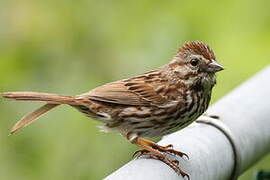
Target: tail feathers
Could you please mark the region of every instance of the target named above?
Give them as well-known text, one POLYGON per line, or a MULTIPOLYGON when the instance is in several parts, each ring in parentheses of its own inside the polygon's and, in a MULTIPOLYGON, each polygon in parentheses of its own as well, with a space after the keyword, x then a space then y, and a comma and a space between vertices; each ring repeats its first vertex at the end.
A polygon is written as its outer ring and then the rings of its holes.
POLYGON ((68 96, 53 94, 46 93, 28 92, 3 92, 5 93, 0 93, 0 95, 4 97, 5 98, 13 99, 23 101, 43 101, 47 102, 51 104, 65 104, 76 105, 76 98, 75 100, 74 96, 68 96))
POLYGON ((10 132, 10 134, 12 134, 28 125, 32 123, 40 117, 52 109, 59 105, 60 104, 46 104, 42 106, 33 112, 30 113, 26 115, 19 121, 13 126, 10 132))
POLYGON ((10 132, 11 135, 20 129, 32 123, 40 117, 52 109, 61 104, 68 104, 72 106, 80 105, 86 103, 87 103, 91 102, 87 99, 76 98, 76 96, 68 96, 53 94, 44 93, 30 92, 3 92, 5 93, 0 93, 0 96, 2 96, 5 98, 13 99, 21 101, 39 101, 48 103, 42 106, 38 109, 33 112, 26 115, 19 121, 14 125, 10 132))

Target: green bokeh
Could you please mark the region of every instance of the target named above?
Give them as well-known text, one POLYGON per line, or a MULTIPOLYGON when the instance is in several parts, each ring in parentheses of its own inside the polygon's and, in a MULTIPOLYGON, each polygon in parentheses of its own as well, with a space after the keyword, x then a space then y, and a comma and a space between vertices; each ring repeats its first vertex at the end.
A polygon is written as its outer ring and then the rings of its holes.
MULTIPOLYGON (((1 0, 0 5, 0 91, 39 91, 66 94, 80 94, 104 83, 124 78, 155 68, 168 62, 183 42, 193 40, 203 40, 210 44, 215 51, 220 63, 226 67, 225 71, 219 73, 218 84, 214 90, 212 103, 217 100, 245 80, 270 63, 270 0, 237 0, 217 1, 213 0, 197 1, 184 1, 174 0, 170 1, 152 0, 125 1, 121 0, 108 1, 80 0, 75 1, 67 0, 13 0, 7 1, 1 0)), ((107 134, 98 132, 97 126, 101 124, 84 116, 68 106, 61 106, 42 118, 37 122, 13 136, 7 136, 9 128, 24 114, 42 104, 36 103, 6 101, 0 100, 0 180, 38 180, 59 179, 72 180, 101 179, 120 167, 131 159, 131 155, 136 148, 116 133, 107 134)), ((240 180, 252 179, 253 173, 258 169, 270 169, 270 155, 249 171, 244 174, 240 180)))

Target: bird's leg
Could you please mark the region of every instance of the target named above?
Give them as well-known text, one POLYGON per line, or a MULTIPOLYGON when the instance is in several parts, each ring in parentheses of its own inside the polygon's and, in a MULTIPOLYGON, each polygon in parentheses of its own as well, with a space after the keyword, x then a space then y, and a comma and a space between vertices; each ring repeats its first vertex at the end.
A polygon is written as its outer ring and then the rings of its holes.
MULTIPOLYGON (((189 157, 186 153, 179 151, 177 151, 173 149, 173 145, 171 144, 170 144, 166 146, 162 146, 157 144, 153 142, 142 138, 138 138, 141 143, 145 144, 155 150, 158 150, 160 152, 168 153, 170 154, 177 155, 181 157, 186 156, 188 160, 189 158, 189 157)), ((144 152, 139 150, 139 151, 134 152, 137 154, 138 153, 144 153, 144 152)))
MULTIPOLYGON (((139 153, 140 153, 140 155, 150 152, 154 153, 156 156, 160 156, 160 158, 164 157, 164 154, 161 154, 163 153, 156 149, 155 149, 150 145, 146 143, 145 142, 143 138, 139 138, 137 135, 133 134, 128 134, 127 137, 128 140, 132 143, 144 149, 136 151, 133 155, 134 156, 139 153)), ((151 142, 150 140, 149 142, 151 142)))
POLYGON ((139 137, 135 134, 128 134, 127 137, 130 142, 144 149, 140 150, 139 150, 135 152, 133 156, 137 154, 138 153, 140 153, 139 156, 143 155, 148 158, 151 158, 159 160, 163 162, 172 168, 178 175, 182 175, 184 178, 185 176, 189 179, 190 179, 188 174, 183 171, 178 167, 179 161, 177 160, 173 160, 165 156, 162 152, 166 152, 169 148, 170 151, 172 147, 172 145, 164 146, 160 146, 155 143, 145 139, 139 137))

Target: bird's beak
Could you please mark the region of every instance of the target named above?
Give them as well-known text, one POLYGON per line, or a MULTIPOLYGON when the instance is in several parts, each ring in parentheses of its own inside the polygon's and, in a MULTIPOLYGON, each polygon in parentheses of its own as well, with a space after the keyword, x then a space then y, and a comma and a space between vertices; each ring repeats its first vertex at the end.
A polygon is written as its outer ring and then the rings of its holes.
POLYGON ((209 72, 216 72, 224 70, 224 67, 221 65, 216 62, 218 61, 212 60, 212 62, 207 65, 206 71, 209 72))

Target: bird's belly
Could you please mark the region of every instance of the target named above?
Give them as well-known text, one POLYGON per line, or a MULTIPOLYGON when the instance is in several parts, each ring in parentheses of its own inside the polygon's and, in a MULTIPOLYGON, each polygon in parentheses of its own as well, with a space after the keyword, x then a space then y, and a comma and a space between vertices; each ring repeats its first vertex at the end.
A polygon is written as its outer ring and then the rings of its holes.
POLYGON ((194 121, 198 117, 195 113, 189 112, 184 112, 183 110, 176 107, 171 108, 141 107, 139 109, 136 107, 131 107, 127 108, 118 115, 122 118, 122 122, 117 128, 119 131, 132 132, 137 134, 142 137, 153 137, 166 135, 176 131, 185 127, 194 121))
POLYGON ((183 104, 177 103, 164 107, 150 106, 128 106, 120 105, 111 107, 101 106, 104 108, 99 108, 98 104, 93 104, 89 107, 81 106, 76 107, 78 110, 91 117, 104 123, 105 123, 103 130, 106 131, 118 130, 121 134, 126 134, 132 132, 137 134, 142 137, 153 137, 166 135, 174 132, 183 128, 187 126, 197 119, 206 109, 210 99, 197 97, 197 103, 194 103, 194 97, 190 97, 190 103, 183 104), (107 109, 113 109, 112 111, 108 111, 107 109))
POLYGON ((190 124, 195 121, 198 117, 204 113, 208 106, 210 98, 202 98, 198 97, 195 101, 193 96, 192 101, 185 106, 179 104, 173 105, 167 108, 149 107, 139 107, 141 108, 134 107, 126 108, 123 112, 119 114, 123 119, 123 123, 119 128, 127 131, 131 131, 137 134, 142 137, 153 137, 166 135, 174 132, 178 130, 182 129, 190 124))

